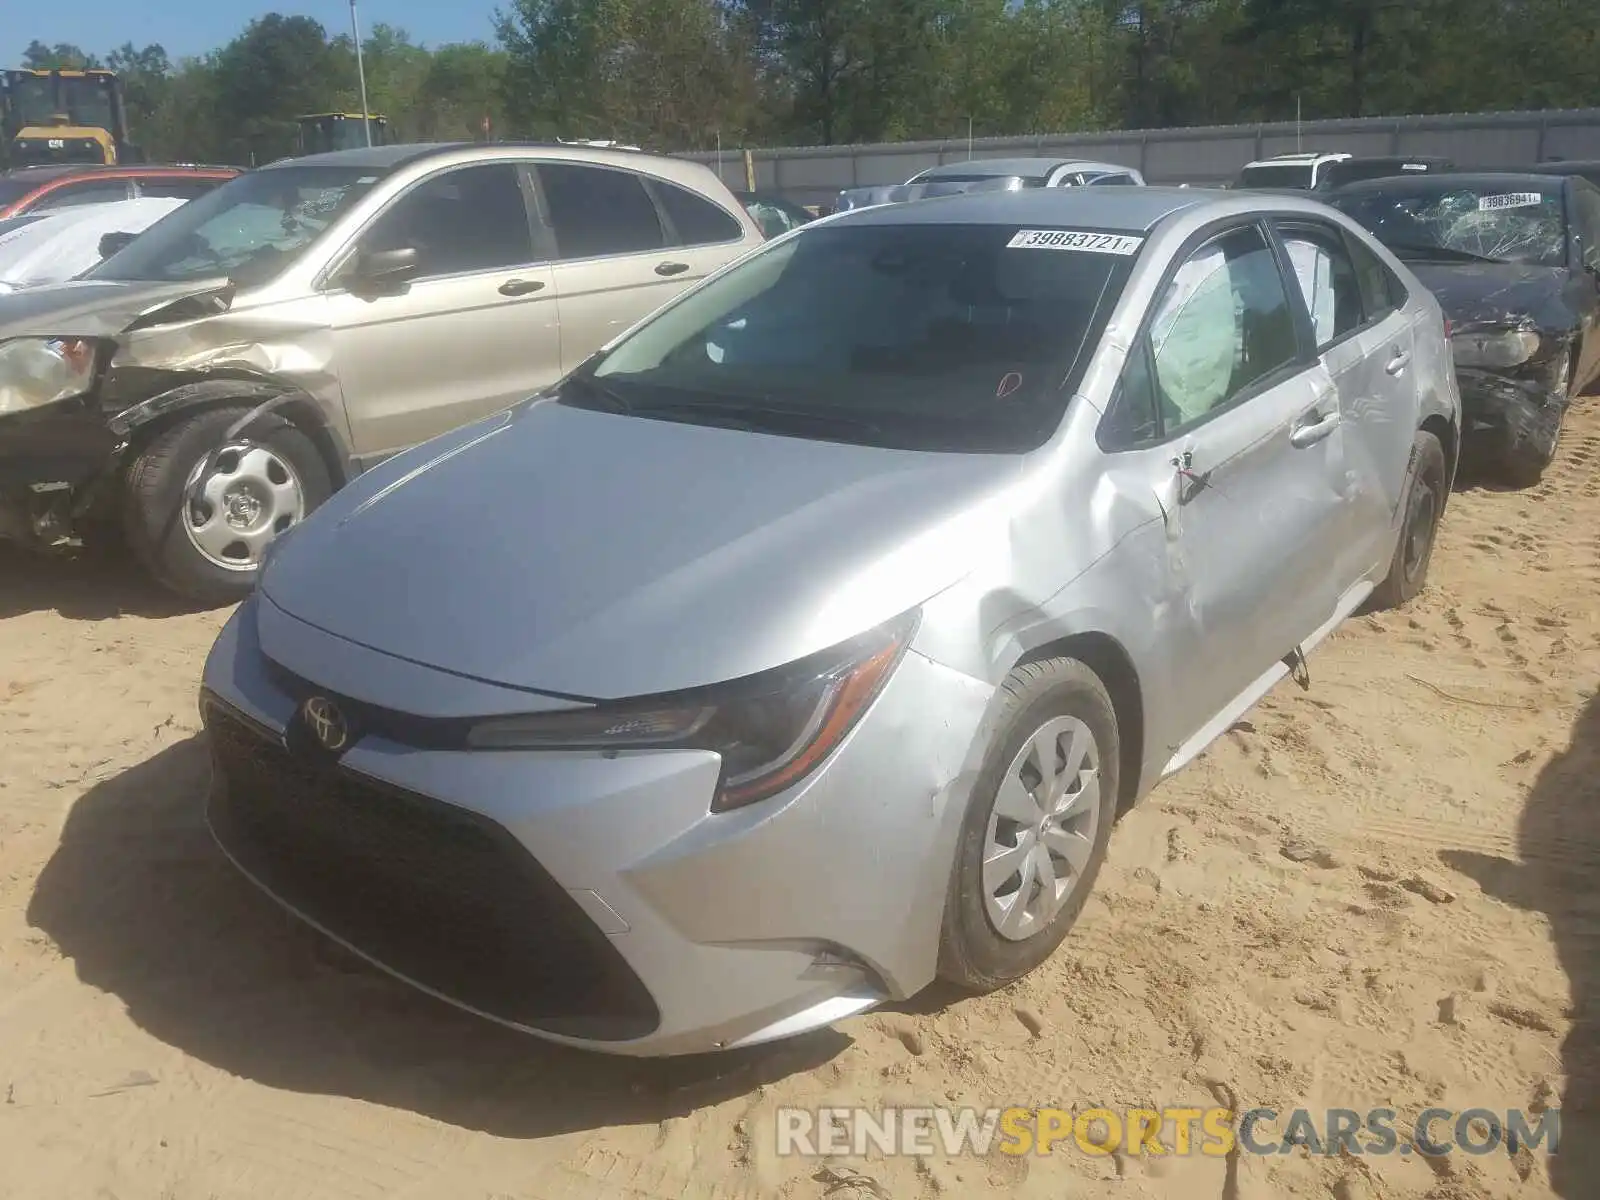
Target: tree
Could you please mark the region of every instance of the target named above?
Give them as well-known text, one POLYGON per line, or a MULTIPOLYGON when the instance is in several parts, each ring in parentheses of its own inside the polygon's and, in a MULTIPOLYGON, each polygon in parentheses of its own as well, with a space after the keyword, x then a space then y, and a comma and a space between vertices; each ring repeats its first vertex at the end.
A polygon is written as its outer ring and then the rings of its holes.
POLYGON ((333 53, 321 24, 310 18, 272 13, 250 22, 242 34, 222 48, 215 57, 217 113, 221 126, 219 142, 235 160, 264 161, 295 151, 296 117, 326 109, 331 98, 350 86, 340 59, 333 53))
POLYGON ((58 43, 53 46, 34 40, 25 48, 22 66, 33 69, 74 69, 78 70, 100 66, 99 61, 75 45, 67 43, 58 43))

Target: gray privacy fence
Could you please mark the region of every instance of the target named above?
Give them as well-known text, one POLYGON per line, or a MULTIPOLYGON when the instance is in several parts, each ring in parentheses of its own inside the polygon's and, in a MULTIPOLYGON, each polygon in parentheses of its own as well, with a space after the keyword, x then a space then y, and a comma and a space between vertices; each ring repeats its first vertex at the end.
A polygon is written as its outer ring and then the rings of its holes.
POLYGON ((1376 155, 1423 155, 1447 157, 1463 168, 1517 169, 1551 158, 1600 159, 1600 108, 1532 112, 1406 116, 1151 130, 1125 130, 975 139, 969 144, 966 139, 897 143, 691 152, 682 156, 715 167, 731 188, 744 189, 747 179, 747 157, 758 189, 778 192, 803 205, 830 204, 842 188, 902 183, 925 168, 972 158, 1053 155, 1108 161, 1139 169, 1151 184, 1215 184, 1233 179, 1242 165, 1255 159, 1300 150, 1376 155))

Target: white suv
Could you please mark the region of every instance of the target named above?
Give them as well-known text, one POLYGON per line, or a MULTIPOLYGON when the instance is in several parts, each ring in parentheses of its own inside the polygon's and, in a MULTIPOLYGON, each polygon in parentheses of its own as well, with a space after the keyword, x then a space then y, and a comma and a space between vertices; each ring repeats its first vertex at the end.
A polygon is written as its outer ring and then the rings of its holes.
POLYGON ((1317 186, 1321 170, 1329 164, 1346 160, 1352 156, 1348 153, 1296 153, 1281 155, 1247 164, 1240 172, 1234 186, 1243 189, 1294 189, 1311 190, 1317 186))

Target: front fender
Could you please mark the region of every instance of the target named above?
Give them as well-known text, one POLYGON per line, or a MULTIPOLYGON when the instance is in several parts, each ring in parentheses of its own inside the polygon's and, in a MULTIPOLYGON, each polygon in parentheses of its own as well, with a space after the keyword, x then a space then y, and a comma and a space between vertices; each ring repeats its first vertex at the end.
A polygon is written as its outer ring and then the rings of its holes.
MULTIPOLYGON (((137 439, 139 432, 180 413, 241 404, 254 409, 270 404, 299 427, 317 444, 337 484, 341 486, 359 473, 343 433, 315 399, 301 389, 267 377, 229 376, 185 381, 166 387, 128 405, 113 399, 108 405, 107 425, 124 443, 137 439)), ((118 391, 113 387, 107 390, 114 397, 118 391)))

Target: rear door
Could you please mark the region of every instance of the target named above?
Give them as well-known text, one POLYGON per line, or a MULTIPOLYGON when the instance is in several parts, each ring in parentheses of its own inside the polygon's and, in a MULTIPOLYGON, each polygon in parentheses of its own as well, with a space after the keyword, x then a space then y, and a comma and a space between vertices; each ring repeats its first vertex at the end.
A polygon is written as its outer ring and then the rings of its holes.
POLYGON ((1355 268, 1362 298, 1363 324, 1357 338, 1384 404, 1348 415, 1347 447, 1357 472, 1363 501, 1375 497, 1383 527, 1369 532, 1375 541, 1366 554, 1376 568, 1387 566, 1406 494, 1414 435, 1422 420, 1422 383, 1416 362, 1418 327, 1425 310, 1413 302, 1405 284, 1359 236, 1345 232, 1345 242, 1355 268))
POLYGON ((1243 700, 1256 682, 1329 620, 1335 608, 1342 516, 1334 485, 1338 474, 1337 398, 1327 372, 1302 342, 1276 253, 1261 225, 1245 222, 1220 231, 1186 254, 1165 285, 1122 381, 1118 402, 1154 410, 1152 440, 1114 408, 1106 420, 1153 444, 1139 452, 1166 513, 1171 575, 1184 607, 1186 695, 1179 706, 1188 718, 1187 738, 1243 700))
POLYGON ((415 247, 421 260, 418 273, 407 285, 375 295, 351 291, 345 269, 335 270, 324 297, 356 456, 370 458, 391 453, 513 404, 560 377, 560 347, 552 266, 534 238, 521 165, 510 160, 442 170, 417 182, 393 200, 359 233, 349 263, 364 252, 415 247))
POLYGON ((1574 380, 1574 392, 1600 379, 1600 189, 1582 178, 1572 180, 1574 224, 1578 239, 1579 292, 1587 302, 1586 310, 1580 315, 1583 325, 1578 371, 1574 380))
POLYGON ((537 191, 542 215, 553 235, 555 250, 554 278, 560 313, 560 358, 567 371, 684 289, 744 251, 744 226, 732 214, 679 186, 621 168, 566 161, 543 161, 537 165, 537 191))
POLYGON ((1328 222, 1297 217, 1277 222, 1317 352, 1336 390, 1340 430, 1337 486, 1347 521, 1339 544, 1341 585, 1348 588, 1389 558, 1393 518, 1404 486, 1406 462, 1421 410, 1412 362, 1415 332, 1384 266, 1361 246, 1354 249, 1342 230, 1328 222), (1368 276, 1368 290, 1362 288, 1362 274, 1368 276))

